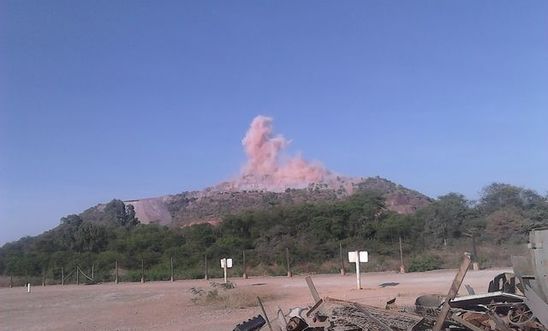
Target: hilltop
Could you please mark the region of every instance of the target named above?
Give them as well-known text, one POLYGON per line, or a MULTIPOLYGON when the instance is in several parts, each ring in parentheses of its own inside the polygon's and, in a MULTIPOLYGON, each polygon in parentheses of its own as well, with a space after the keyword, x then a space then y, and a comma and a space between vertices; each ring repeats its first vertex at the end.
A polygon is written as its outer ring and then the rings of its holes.
POLYGON ((124 201, 127 204, 133 205, 137 216, 141 223, 153 223, 165 225, 183 226, 202 223, 218 224, 224 216, 254 210, 262 210, 277 206, 283 207, 306 204, 325 203, 343 200, 355 193, 364 192, 373 192, 383 197, 386 209, 401 214, 410 214, 430 203, 431 199, 425 195, 379 177, 349 177, 337 175, 319 163, 305 160, 299 155, 288 155, 283 152, 291 142, 281 135, 275 135, 273 131, 272 118, 260 115, 253 119, 242 141, 247 160, 240 173, 236 178, 202 190, 158 197, 124 201))
POLYGON ((374 192, 383 196, 387 209, 402 214, 410 214, 423 207, 427 206, 432 200, 425 195, 380 177, 358 178, 335 176, 319 183, 310 183, 305 188, 301 187, 272 190, 252 182, 227 182, 199 191, 184 192, 179 194, 150 198, 124 201, 124 203, 133 205, 137 216, 141 223, 154 223, 166 225, 184 226, 201 223, 219 223, 225 215, 240 213, 244 211, 266 209, 276 206, 289 206, 309 203, 332 202, 344 199, 356 192, 374 192))

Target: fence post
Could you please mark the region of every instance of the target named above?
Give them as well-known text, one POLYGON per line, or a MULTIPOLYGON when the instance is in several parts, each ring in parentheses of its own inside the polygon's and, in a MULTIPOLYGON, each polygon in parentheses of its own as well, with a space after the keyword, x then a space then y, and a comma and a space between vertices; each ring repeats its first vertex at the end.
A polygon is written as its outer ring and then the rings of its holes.
POLYGON ((91 277, 94 281, 94 264, 92 264, 91 269, 91 277))
POLYGON ((13 280, 11 272, 10 275, 10 280, 9 287, 12 288, 13 286, 13 280))
POLYGON ((64 285, 64 267, 61 267, 61 285, 64 285))
POLYGON ((142 259, 141 268, 141 283, 144 283, 145 279, 144 281, 144 259, 142 259))
POLYGON ((45 268, 43 268, 42 273, 42 286, 44 287, 46 284, 45 285, 46 281, 45 268))
POLYGON ((472 266, 474 271, 478 271, 479 269, 479 260, 477 255, 476 238, 476 234, 474 231, 471 236, 472 238, 472 266))
POLYGON ((171 278, 171 282, 174 282, 174 272, 173 257, 170 257, 170 268, 171 278))
POLYGON ((118 284, 119 283, 118 276, 118 263, 116 259, 115 262, 115 284, 118 284))
POLYGON ((246 259, 245 250, 242 251, 243 257, 243 273, 242 277, 245 279, 249 278, 248 277, 246 271, 246 259))
POLYGON ((402 241, 401 236, 400 235, 399 239, 399 243, 400 259, 400 273, 405 273, 405 267, 403 261, 402 241))
POLYGON ((345 275, 344 260, 343 255, 342 244, 340 241, 339 245, 340 261, 340 272, 343 277, 345 275))
POLYGON ((79 268, 77 264, 76 269, 76 280, 78 286, 79 284, 79 268))
POLYGON ((292 277, 292 274, 290 268, 289 250, 287 247, 286 250, 286 254, 287 270, 287 277, 292 277))
POLYGON ((205 273, 204 279, 207 280, 209 279, 208 272, 208 263, 207 254, 205 254, 204 257, 204 275, 205 273))

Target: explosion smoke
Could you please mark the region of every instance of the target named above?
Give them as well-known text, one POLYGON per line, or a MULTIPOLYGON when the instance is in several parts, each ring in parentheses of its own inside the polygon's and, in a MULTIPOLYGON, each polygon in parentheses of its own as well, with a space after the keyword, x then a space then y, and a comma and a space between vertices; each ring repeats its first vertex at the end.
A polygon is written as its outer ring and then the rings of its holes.
POLYGON ((242 141, 248 160, 242 171, 242 176, 239 181, 239 186, 247 186, 251 185, 263 189, 275 191, 290 187, 302 187, 312 183, 320 182, 330 175, 329 171, 319 164, 309 162, 298 156, 290 157, 287 161, 283 162, 279 159, 283 156, 283 152, 290 142, 281 135, 274 136, 272 132, 272 118, 266 117, 261 115, 254 118, 245 136, 242 141))

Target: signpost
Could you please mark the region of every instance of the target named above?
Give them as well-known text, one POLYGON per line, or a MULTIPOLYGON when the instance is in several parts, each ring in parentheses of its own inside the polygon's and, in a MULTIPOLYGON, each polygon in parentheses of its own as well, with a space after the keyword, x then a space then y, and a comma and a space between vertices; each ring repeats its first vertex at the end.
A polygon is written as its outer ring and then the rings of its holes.
POLYGON ((232 259, 230 258, 224 258, 220 260, 221 266, 222 269, 223 267, 224 275, 224 283, 227 284, 227 270, 228 268, 232 268, 232 259))
POLYGON ((368 261, 368 252, 366 251, 351 251, 353 252, 348 252, 348 258, 350 263, 356 263, 356 267, 357 289, 361 289, 361 280, 360 267, 360 263, 367 263, 368 261))

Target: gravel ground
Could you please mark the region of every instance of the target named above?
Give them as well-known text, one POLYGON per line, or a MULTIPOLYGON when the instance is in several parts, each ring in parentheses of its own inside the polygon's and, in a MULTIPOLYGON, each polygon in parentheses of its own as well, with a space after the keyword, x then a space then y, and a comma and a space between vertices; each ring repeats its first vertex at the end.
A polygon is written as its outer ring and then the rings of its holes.
MULTIPOLYGON (((236 301, 227 307, 222 304, 197 304, 192 301, 191 288, 210 288, 207 280, 182 280, 174 282, 160 282, 112 284, 33 287, 31 293, 27 293, 26 288, 0 288, 0 330, 198 330, 203 331, 232 330, 236 324, 259 313, 259 307, 242 307, 258 295, 262 297, 269 316, 273 317, 279 305, 284 311, 291 307, 305 307, 313 302, 303 276, 288 277, 252 277, 248 279, 230 278, 237 288, 226 293, 245 293, 246 303, 236 301)), ((320 295, 383 307, 387 300, 397 297, 397 303, 401 305, 412 305, 417 296, 423 294, 446 294, 457 270, 442 270, 429 272, 400 274, 391 272, 362 274, 362 290, 356 290, 356 274, 338 275, 311 275, 320 295)), ((489 281, 496 275, 509 269, 493 269, 478 271, 469 271, 463 284, 469 284, 479 293, 486 292, 489 281)), ((463 286, 460 293, 465 294, 463 286)))

